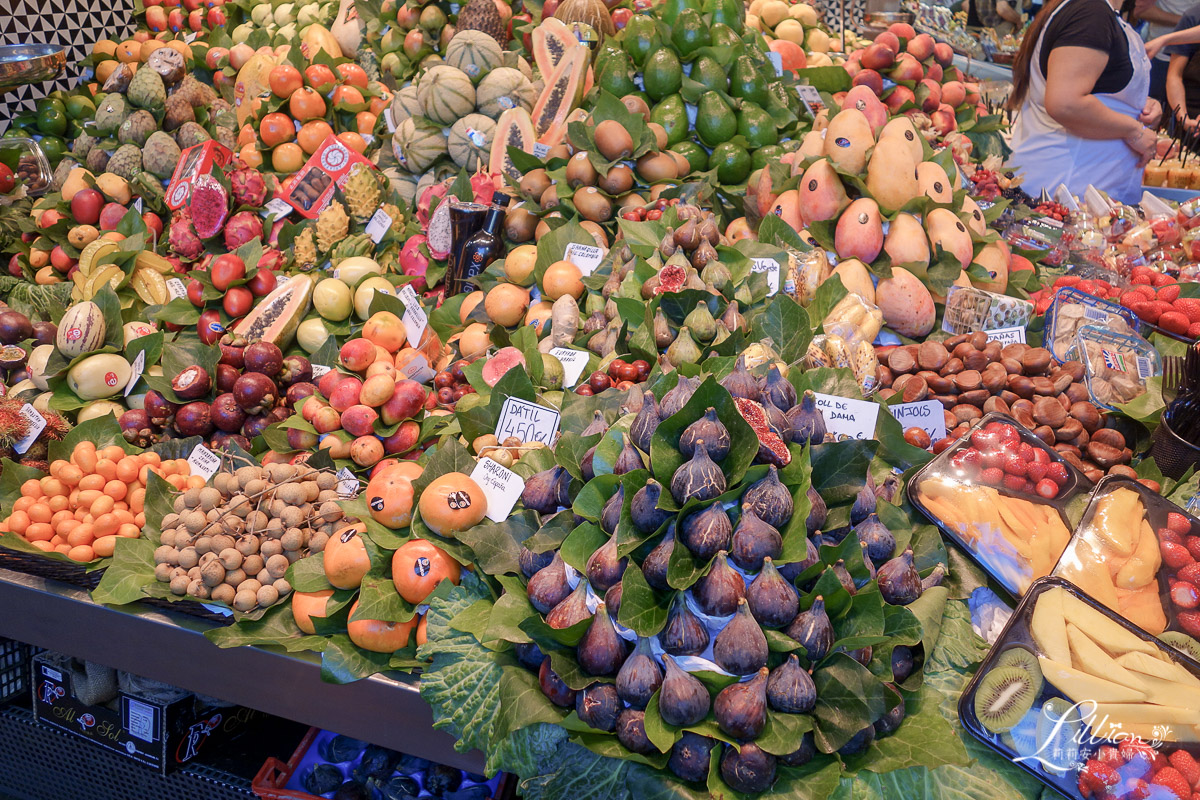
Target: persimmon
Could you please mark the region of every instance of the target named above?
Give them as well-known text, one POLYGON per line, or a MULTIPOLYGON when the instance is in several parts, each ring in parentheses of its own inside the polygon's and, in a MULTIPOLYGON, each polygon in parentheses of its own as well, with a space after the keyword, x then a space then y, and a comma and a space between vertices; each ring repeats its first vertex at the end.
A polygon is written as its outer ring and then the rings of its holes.
POLYGON ((331 102, 336 105, 346 104, 351 105, 355 105, 365 103, 365 99, 362 94, 357 88, 347 85, 340 85, 335 88, 330 96, 331 102))
POLYGON ((253 144, 243 146, 239 151, 239 157, 248 167, 257 168, 261 166, 263 162, 262 154, 253 144))
POLYGON ((329 589, 316 592, 304 592, 296 591, 292 593, 292 611, 294 619, 297 625, 304 633, 315 634, 315 627, 312 621, 313 617, 326 617, 327 599, 333 595, 333 590, 329 589))
POLYGON ((361 154, 365 153, 367 146, 365 139, 358 133, 351 131, 347 131, 338 135, 338 139, 349 148, 355 152, 361 154))
POLYGON ((314 119, 303 124, 297 134, 297 141, 303 151, 310 155, 316 151, 327 137, 333 133, 333 129, 328 123, 321 119, 314 119))
POLYGON ((360 535, 365 532, 365 524, 358 523, 340 528, 328 539, 323 554, 323 564, 326 576, 332 586, 341 589, 357 588, 370 567, 370 560, 360 535))
POLYGON ((372 518, 389 528, 398 529, 406 526, 411 522, 414 497, 414 491, 408 471, 397 466, 384 469, 370 478, 366 490, 366 499, 372 518))
POLYGON ((318 92, 310 88, 305 87, 293 93, 288 100, 288 108, 291 115, 295 120, 302 122, 309 120, 324 117, 326 110, 326 105, 325 101, 318 92))
POLYGON ((303 86, 303 77, 297 68, 289 64, 282 64, 273 68, 268 75, 268 82, 273 94, 280 98, 286 99, 303 86))
POLYGON ((368 78, 367 74, 363 68, 356 63, 347 62, 337 65, 336 70, 345 83, 354 86, 364 89, 368 87, 368 78))
POLYGON ((393 582, 399 594, 407 601, 414 604, 422 603, 444 578, 456 585, 460 582, 461 566, 443 550, 425 539, 413 539, 404 544, 393 554, 391 567, 393 582))
POLYGON ((251 124, 247 123, 240 128, 236 142, 237 146, 243 146, 254 143, 257 139, 258 135, 254 128, 251 124))
POLYGON ((425 644, 427 640, 427 615, 421 615, 416 631, 416 644, 419 646, 425 644))
POLYGON ((487 500, 480 486, 467 475, 459 472, 450 472, 436 478, 422 492, 419 502, 419 508, 422 521, 436 534, 447 537, 453 537, 455 533, 468 529, 481 521, 486 514, 487 500))
POLYGON ((299 145, 291 142, 287 142, 274 148, 272 155, 272 166, 277 172, 286 173, 293 173, 297 171, 303 166, 305 159, 305 154, 299 145))
POLYGON ((357 646, 365 650, 382 653, 392 653, 407 646, 413 631, 417 626, 419 619, 415 616, 407 622, 397 622, 367 619, 352 619, 359 605, 357 600, 351 605, 350 620, 347 624, 347 632, 352 642, 357 646))
POLYGON ((361 111, 356 114, 356 124, 357 132, 361 135, 372 135, 377 121, 377 115, 367 111, 361 111))
POLYGON ((273 112, 264 116, 259 125, 259 135, 265 146, 273 148, 284 143, 292 141, 295 137, 295 127, 293 121, 285 114, 278 112, 273 112))
POLYGON ((312 64, 304 70, 306 84, 322 94, 326 94, 336 86, 336 79, 333 72, 328 66, 320 64, 312 64))

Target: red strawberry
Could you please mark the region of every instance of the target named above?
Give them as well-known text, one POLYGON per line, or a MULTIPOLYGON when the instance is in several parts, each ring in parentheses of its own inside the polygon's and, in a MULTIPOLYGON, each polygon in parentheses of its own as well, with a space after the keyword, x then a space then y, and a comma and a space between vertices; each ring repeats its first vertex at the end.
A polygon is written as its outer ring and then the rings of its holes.
POLYGON ((1183 537, 1179 534, 1166 528, 1160 528, 1157 532, 1158 537, 1160 542, 1170 542, 1178 544, 1183 544, 1183 537))
POLYGON ((1182 534, 1188 534, 1191 530, 1191 521, 1184 515, 1178 512, 1169 512, 1167 519, 1167 527, 1173 531, 1182 534))
POLYGON ((1168 766, 1158 771, 1152 780, 1151 784, 1162 786, 1172 792, 1182 800, 1190 800, 1192 795, 1192 787, 1180 771, 1174 767, 1168 766))
POLYGON ((1065 275, 1059 277, 1055 282, 1054 287, 1072 287, 1077 285, 1083 280, 1077 275, 1065 275))
POLYGON ((1025 464, 1026 476, 1035 484, 1045 478, 1047 471, 1047 465, 1040 462, 1031 460, 1025 464))
MULTIPOLYGON (((1119 751, 1128 765, 1135 766, 1141 765, 1141 769, 1136 770, 1136 774, 1145 777, 1158 768, 1168 766, 1166 759, 1147 743, 1139 739, 1127 739, 1120 742, 1118 746, 1119 751)), ((1127 769, 1125 774, 1132 774, 1131 770, 1127 769)))
POLYGON ((1137 284, 1147 284, 1151 282, 1155 273, 1149 267, 1143 266, 1139 266, 1132 269, 1130 278, 1132 283, 1137 284))
POLYGON ((1191 324, 1186 315, 1181 312, 1172 310, 1162 313, 1158 319, 1157 324, 1166 331, 1182 336, 1186 334, 1191 324))
POLYGON ((1200 322, 1200 298, 1178 298, 1173 304, 1176 310, 1185 314, 1192 323, 1200 322))
POLYGON ((1121 755, 1117 747, 1109 745, 1102 745, 1098 750, 1094 757, 1102 763, 1111 764, 1124 765, 1125 760, 1121 755))
POLYGON ((1150 301, 1139 301, 1128 304, 1130 308, 1140 319, 1154 324, 1157 320, 1160 312, 1154 302, 1150 301))
POLYGON ((1200 338, 1200 321, 1196 322, 1192 322, 1189 326, 1187 336, 1191 339, 1195 339, 1200 338))
POLYGON ((1003 485, 1011 491, 1016 491, 1018 492, 1027 491, 1027 481, 1024 477, 1006 474, 1003 479, 1003 485))
POLYGON ((1177 607, 1190 610, 1200 606, 1200 590, 1194 585, 1186 581, 1177 581, 1171 588, 1169 593, 1172 601, 1177 607))
POLYGON ((1119 296, 1119 301, 1122 305, 1129 306, 1133 303, 1142 301, 1145 299, 1140 292, 1138 292, 1132 287, 1121 292, 1119 296))
POLYGON ((1188 783, 1194 788, 1200 781, 1200 765, 1190 753, 1181 749, 1170 754, 1169 759, 1172 766, 1179 771, 1188 783))
POLYGON ((1112 794, 1122 800, 1143 800, 1150 797, 1151 791, 1149 785, 1146 781, 1139 778, 1127 778, 1112 794))
POLYGON ((1154 287, 1162 287, 1174 283, 1174 279, 1171 276, 1164 273, 1155 273, 1151 282, 1154 287))
POLYGON ((1179 297, 1181 287, 1176 282, 1159 288, 1156 295, 1156 299, 1172 303, 1179 297))
POLYGON ((1165 313, 1178 311, 1173 304, 1158 300, 1152 300, 1153 303, 1157 309, 1159 316, 1165 313))
POLYGON ((1120 780, 1120 775, 1111 765, 1092 758, 1079 773, 1079 789, 1082 796, 1088 798, 1095 793, 1105 793, 1108 787, 1116 785, 1120 780))
POLYGON ((1170 542, 1161 542, 1160 547, 1164 562, 1173 569, 1179 569, 1189 564, 1196 563, 1190 552, 1184 546, 1170 542))
POLYGON ((1177 620, 1181 627, 1183 627, 1185 632, 1194 637, 1200 637, 1200 612, 1196 611, 1182 611, 1177 614, 1177 620))
POLYGON ((1194 584, 1200 586, 1200 562, 1183 567, 1177 574, 1177 578, 1194 584))
POLYGON ((1190 535, 1184 538, 1184 545, 1192 555, 1194 559, 1200 559, 1200 536, 1194 536, 1190 535))

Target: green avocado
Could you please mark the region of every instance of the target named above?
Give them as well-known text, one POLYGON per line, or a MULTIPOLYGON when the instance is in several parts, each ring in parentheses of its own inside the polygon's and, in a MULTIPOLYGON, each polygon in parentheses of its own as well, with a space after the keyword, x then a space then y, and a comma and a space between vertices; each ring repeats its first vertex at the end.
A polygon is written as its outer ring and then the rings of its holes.
POLYGON ((718 90, 724 92, 728 90, 728 80, 723 67, 713 58, 707 54, 700 54, 693 63, 690 78, 711 90, 718 90))
POLYGON ((777 144, 778 140, 778 134, 774 119, 758 105, 750 101, 745 101, 737 117, 737 133, 745 138, 749 147, 756 148, 777 144))
POLYGON ((738 126, 737 117, 727 103, 715 91, 708 91, 698 99, 695 129, 702 143, 710 147, 726 142, 736 134, 738 126))
POLYGON ((656 23, 652 17, 644 14, 635 14, 628 22, 623 32, 623 39, 625 50, 639 68, 643 66, 649 54, 662 46, 656 23))
POLYGON ((682 10, 671 27, 672 33, 672 45, 683 59, 689 59, 697 50, 710 44, 711 40, 709 28, 699 11, 691 8, 687 8, 682 10))
POLYGON ((643 67, 643 78, 646 92, 653 100, 658 101, 679 91, 682 85, 682 66, 678 57, 673 51, 665 47, 661 47, 650 55, 643 67))
POLYGON ((689 125, 686 106, 681 96, 676 94, 665 98, 652 109, 650 121, 657 123, 665 129, 669 147, 678 144, 688 137, 689 125))

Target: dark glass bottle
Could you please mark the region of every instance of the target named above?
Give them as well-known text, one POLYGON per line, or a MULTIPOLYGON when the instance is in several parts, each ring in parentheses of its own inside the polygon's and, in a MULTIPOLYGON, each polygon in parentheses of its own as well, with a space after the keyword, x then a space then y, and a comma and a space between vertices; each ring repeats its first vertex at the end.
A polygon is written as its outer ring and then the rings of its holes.
POLYGON ((497 192, 493 197, 493 203, 488 210, 481 229, 472 234, 463 245, 455 264, 455 286, 451 287, 451 294, 473 291, 478 287, 470 280, 487 268, 491 263, 504 255, 505 249, 501 231, 505 221, 506 209, 511 199, 506 195, 497 192))

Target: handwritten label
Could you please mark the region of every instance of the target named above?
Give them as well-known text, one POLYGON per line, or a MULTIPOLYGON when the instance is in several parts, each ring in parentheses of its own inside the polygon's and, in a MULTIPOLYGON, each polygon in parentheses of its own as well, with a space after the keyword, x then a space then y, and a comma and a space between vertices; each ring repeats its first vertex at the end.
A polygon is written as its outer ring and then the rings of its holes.
POLYGON ((603 260, 605 252, 601 247, 574 243, 569 243, 564 252, 564 260, 568 261, 578 267, 584 275, 590 275, 600 264, 603 260))
POLYGON ((261 213, 263 217, 273 222, 284 218, 290 214, 293 209, 293 207, 281 198, 272 198, 266 205, 264 209, 261 213))
POLYGON ((202 444, 196 446, 188 458, 188 463, 192 475, 200 475, 206 482, 220 468, 221 458, 202 444))
POLYGON ((765 273, 767 277, 768 287, 768 295, 774 295, 779 291, 780 269, 780 264, 775 258, 752 258, 752 273, 765 273))
POLYGON ((393 221, 389 214, 381 207, 373 214, 366 227, 366 232, 371 238, 374 243, 378 244, 390 228, 393 221))
POLYGON ((428 382, 436 376, 436 372, 429 364, 424 355, 418 355, 406 364, 402 370, 410 379, 423 384, 428 382))
POLYGON ((570 388, 575 386, 587 365, 589 358, 589 353, 565 347, 557 347, 550 350, 550 354, 562 363, 564 372, 563 388, 570 388))
POLYGON ((318 379, 331 371, 330 367, 324 365, 312 364, 312 375, 314 379, 318 379))
POLYGON ((782 59, 782 55, 783 54, 771 51, 766 54, 773 67, 776 76, 782 76, 783 72, 782 59))
POLYGON ((483 458, 478 461, 470 477, 481 487, 487 502, 486 518, 498 523, 507 519, 524 488, 524 480, 518 475, 490 458, 483 458))
POLYGON ((335 474, 338 479, 337 490, 340 498, 347 499, 355 497, 359 491, 360 485, 360 481, 347 467, 343 467, 335 474))
POLYGON ((134 386, 138 381, 143 373, 145 368, 145 351, 143 350, 137 356, 131 366, 131 374, 124 391, 124 396, 128 397, 134 386))
POLYGON ((877 420, 880 407, 877 403, 846 398, 826 394, 816 393, 817 408, 823 413, 828 433, 834 434, 836 439, 874 439, 877 420))
POLYGON ((12 446, 17 454, 24 454, 32 445, 46 426, 46 419, 31 404, 25 403, 19 411, 19 415, 29 427, 28 432, 12 446))
POLYGON ((511 436, 515 436, 523 442, 541 442, 548 445, 552 444, 560 423, 561 415, 556 410, 515 398, 509 397, 503 403, 495 435, 500 442, 511 436))
POLYGON ((178 299, 186 296, 186 288, 182 280, 178 278, 168 278, 165 282, 171 299, 178 299))
POLYGON ((549 152, 550 146, 547 144, 538 142, 533 145, 533 154, 536 158, 545 159, 549 152))
POLYGON ((1022 326, 1015 326, 985 331, 988 341, 996 341, 1004 345, 1017 343, 1026 344, 1026 329, 1022 326))
POLYGON ((944 406, 938 401, 922 401, 920 402, 906 403, 889 406, 889 410, 905 430, 914 427, 920 428, 929 434, 932 443, 947 436, 944 406))
POLYGON ((398 291, 398 297, 406 308, 403 318, 409 344, 415 348, 419 346, 428 321, 427 315, 421 307, 415 291, 411 285, 406 285, 398 291))

